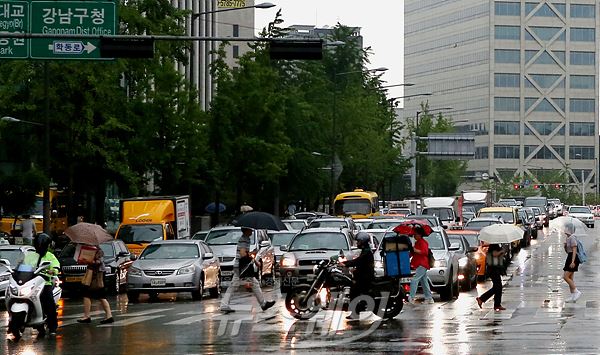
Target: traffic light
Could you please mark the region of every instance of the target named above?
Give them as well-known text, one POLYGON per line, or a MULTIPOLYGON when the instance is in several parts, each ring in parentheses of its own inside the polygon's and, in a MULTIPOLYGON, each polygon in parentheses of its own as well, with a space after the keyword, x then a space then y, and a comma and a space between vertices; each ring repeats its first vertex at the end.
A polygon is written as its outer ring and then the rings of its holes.
POLYGON ((564 185, 562 184, 556 183, 555 185, 554 183, 554 188, 556 189, 560 189, 564 187, 564 185))
POLYGON ((514 188, 515 190, 519 190, 520 186, 519 184, 514 184, 514 188))
POLYGON ((538 190, 539 188, 540 190, 540 185, 536 184, 534 185, 534 189, 538 190))

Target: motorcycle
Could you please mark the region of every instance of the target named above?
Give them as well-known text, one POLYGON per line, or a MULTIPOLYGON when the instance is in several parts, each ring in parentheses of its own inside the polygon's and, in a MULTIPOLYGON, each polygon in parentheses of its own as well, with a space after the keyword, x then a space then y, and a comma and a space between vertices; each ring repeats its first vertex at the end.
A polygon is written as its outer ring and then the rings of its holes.
POLYGON ((370 295, 358 297, 354 302, 350 297, 350 292, 353 282, 351 275, 339 263, 343 257, 343 253, 337 256, 333 256, 328 260, 322 260, 314 268, 316 276, 312 284, 302 284, 295 287, 286 295, 285 304, 289 313, 296 319, 309 319, 318 313, 319 309, 329 309, 346 310, 360 302, 366 303, 366 309, 370 311, 384 319, 390 319, 402 312, 405 296, 405 292, 399 280, 390 279, 373 281, 370 295))
MULTIPOLYGON (((10 262, 3 258, 0 262, 8 268, 10 273, 9 285, 6 291, 5 303, 9 316, 8 331, 13 334, 15 341, 20 339, 26 327, 31 327, 41 332, 45 332, 45 320, 40 299, 46 280, 42 273, 51 263, 47 261, 42 261, 37 269, 33 270, 33 268, 27 265, 21 264, 14 270, 10 267, 10 262)), ((55 304, 57 304, 61 297, 62 291, 57 277, 53 277, 54 286, 53 293, 55 304)))

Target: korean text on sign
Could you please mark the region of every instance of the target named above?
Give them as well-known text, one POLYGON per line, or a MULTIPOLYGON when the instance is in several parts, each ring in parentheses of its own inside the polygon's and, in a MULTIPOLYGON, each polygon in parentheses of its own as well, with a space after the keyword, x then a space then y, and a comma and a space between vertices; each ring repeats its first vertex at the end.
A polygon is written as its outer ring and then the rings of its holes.
POLYGON ((77 24, 82 25, 87 18, 91 19, 92 23, 96 25, 102 25, 105 21, 105 13, 104 9, 71 8, 61 9, 53 8, 43 8, 43 20, 46 25, 52 25, 56 24, 65 25, 77 24))

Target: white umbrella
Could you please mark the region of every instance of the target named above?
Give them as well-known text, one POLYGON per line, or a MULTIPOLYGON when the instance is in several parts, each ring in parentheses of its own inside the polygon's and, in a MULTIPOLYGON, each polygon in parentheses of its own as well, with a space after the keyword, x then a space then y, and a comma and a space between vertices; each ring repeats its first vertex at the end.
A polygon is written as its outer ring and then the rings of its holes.
POLYGON ((492 244, 497 244, 510 243, 517 240, 522 240, 524 232, 521 228, 511 224, 494 224, 480 229, 479 240, 492 244))
POLYGON ((575 229, 570 231, 569 230, 570 234, 585 235, 589 234, 589 230, 587 226, 581 221, 579 219, 567 216, 560 216, 550 221, 549 225, 549 229, 550 233, 555 231, 561 234, 565 233, 568 225, 572 224, 575 229))

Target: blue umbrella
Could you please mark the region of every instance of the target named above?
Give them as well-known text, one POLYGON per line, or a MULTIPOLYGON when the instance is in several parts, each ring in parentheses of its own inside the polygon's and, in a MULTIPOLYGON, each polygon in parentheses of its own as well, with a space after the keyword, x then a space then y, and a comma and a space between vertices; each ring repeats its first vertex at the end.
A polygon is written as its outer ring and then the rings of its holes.
MULTIPOLYGON (((212 202, 205 207, 205 211, 208 213, 215 213, 216 209, 216 204, 213 202, 212 202)), ((226 210, 226 206, 222 203, 219 203, 219 212, 221 213, 225 211, 226 210)))

